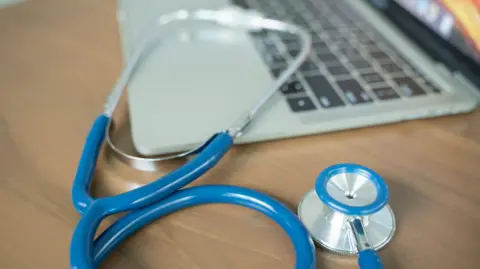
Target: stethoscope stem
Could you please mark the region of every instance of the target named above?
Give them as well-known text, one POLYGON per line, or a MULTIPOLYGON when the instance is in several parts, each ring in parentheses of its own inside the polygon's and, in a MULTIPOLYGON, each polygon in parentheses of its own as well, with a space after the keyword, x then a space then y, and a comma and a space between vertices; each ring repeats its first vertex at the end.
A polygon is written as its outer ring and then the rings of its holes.
POLYGON ((360 269, 382 269, 383 265, 377 253, 369 242, 367 234, 366 234, 362 219, 358 217, 354 217, 349 220, 348 223, 350 227, 352 235, 352 240, 357 249, 358 253, 358 262, 360 269))
POLYGON ((353 240, 358 252, 360 252, 365 250, 372 249, 371 245, 368 240, 363 223, 361 219, 357 217, 353 218, 351 218, 348 222, 349 225, 351 229, 352 235, 353 240))

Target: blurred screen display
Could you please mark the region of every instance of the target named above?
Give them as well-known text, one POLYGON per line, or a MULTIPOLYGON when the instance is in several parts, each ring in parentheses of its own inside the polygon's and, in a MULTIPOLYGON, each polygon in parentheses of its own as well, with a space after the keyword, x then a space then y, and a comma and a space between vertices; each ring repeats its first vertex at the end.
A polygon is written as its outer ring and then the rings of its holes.
POLYGON ((400 5, 428 26, 444 39, 447 40, 463 52, 480 63, 480 0, 394 0, 400 5))

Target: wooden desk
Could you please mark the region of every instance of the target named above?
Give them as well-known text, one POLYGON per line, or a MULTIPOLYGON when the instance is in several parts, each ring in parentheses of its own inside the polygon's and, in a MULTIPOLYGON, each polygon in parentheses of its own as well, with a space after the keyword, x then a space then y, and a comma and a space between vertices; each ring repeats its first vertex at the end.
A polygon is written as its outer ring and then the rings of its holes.
MULTIPOLYGON (((0 11, 0 268, 67 268, 69 263, 69 241, 79 216, 72 206, 70 198, 72 180, 86 133, 96 115, 101 111, 103 102, 121 67, 121 56, 115 18, 115 1, 32 1, 0 11)), ((480 156, 480 111, 466 115, 424 120, 352 131, 237 147, 212 171, 196 184, 218 183, 240 185, 263 191, 281 200, 294 209, 302 195, 311 188, 315 177, 320 170, 336 162, 353 161, 372 167, 385 177, 391 190, 391 205, 396 212, 398 229, 395 238, 381 254, 387 268, 454 268, 458 269, 477 268, 480 263, 480 177, 478 171, 480 156)), ((232 206, 210 205, 186 210, 157 221, 126 242, 104 266, 111 268, 293 268, 294 256, 287 237, 276 225, 259 213, 232 206)), ((102 161, 97 173, 96 191, 103 194, 118 192, 151 179, 156 175, 136 172, 120 163, 102 161)), ((356 268, 356 260, 318 250, 318 268, 356 268)))

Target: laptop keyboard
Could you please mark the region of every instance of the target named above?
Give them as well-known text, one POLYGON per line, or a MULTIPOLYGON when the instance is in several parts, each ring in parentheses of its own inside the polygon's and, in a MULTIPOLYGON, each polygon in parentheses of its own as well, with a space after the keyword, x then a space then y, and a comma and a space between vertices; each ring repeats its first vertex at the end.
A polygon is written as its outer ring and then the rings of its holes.
MULTIPOLYGON (((308 59, 281 89, 291 110, 296 113, 349 106, 363 105, 441 93, 440 89, 430 82, 416 69, 411 65, 370 26, 346 4, 337 0, 278 0, 274 1, 264 0, 235 0, 237 5, 258 10, 272 18, 289 21, 306 28, 312 35, 313 49, 308 59)), ((300 47, 295 36, 270 32, 253 34, 257 49, 260 51, 273 76, 277 77, 300 51, 300 47)))

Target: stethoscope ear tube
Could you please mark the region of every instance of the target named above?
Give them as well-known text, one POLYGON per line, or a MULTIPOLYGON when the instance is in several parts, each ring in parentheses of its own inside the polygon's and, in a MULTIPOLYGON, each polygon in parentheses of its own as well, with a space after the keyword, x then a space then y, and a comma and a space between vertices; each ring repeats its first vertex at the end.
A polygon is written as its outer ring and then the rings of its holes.
POLYGON ((106 127, 109 121, 109 117, 105 115, 99 115, 95 121, 87 137, 80 160, 72 191, 73 202, 78 211, 83 215, 78 224, 73 235, 71 246, 71 268, 92 268, 92 242, 97 228, 101 221, 109 215, 130 210, 135 210, 163 199, 201 176, 218 162, 233 144, 233 139, 226 133, 218 133, 204 149, 204 150, 183 166, 173 171, 159 179, 141 187, 118 195, 94 200, 89 194, 89 186, 92 180, 98 156, 105 137, 106 127))
POLYGON ((111 252, 127 238, 143 227, 160 218, 176 211, 184 209, 189 207, 214 203, 231 204, 241 206, 255 210, 270 218, 280 225, 289 237, 293 246, 296 257, 295 269, 316 269, 316 264, 315 247, 309 236, 308 232, 296 215, 280 202, 260 192, 241 187, 220 185, 211 185, 209 186, 199 186, 181 190, 173 194, 166 199, 128 214, 119 219, 94 241, 93 251, 94 263, 97 267, 107 256, 111 252))
POLYGON ((239 205, 256 210, 275 220, 285 231, 290 236, 297 258, 296 269, 314 269, 316 261, 315 256, 315 249, 307 231, 295 214, 279 202, 260 192, 240 187, 218 185, 214 186, 205 186, 180 189, 202 175, 217 163, 233 144, 233 138, 226 132, 218 133, 200 153, 186 164, 163 177, 149 184, 119 195, 97 199, 90 197, 88 191, 101 147, 105 136, 105 126, 110 118, 102 115, 97 118, 90 131, 80 161, 79 167, 72 192, 75 204, 82 216, 74 232, 70 248, 70 268, 83 269, 95 269, 107 255, 126 238, 142 227, 158 218, 187 207, 212 203, 222 203, 239 205), (95 235, 102 220, 115 213, 123 212, 133 210, 113 224, 94 241, 95 235))
POLYGON ((106 133, 106 128, 109 122, 110 118, 103 114, 97 117, 92 126, 86 139, 82 153, 79 162, 72 189, 72 197, 73 203, 77 211, 82 214, 93 201, 89 194, 89 188, 96 167, 98 156, 103 145, 106 133))

